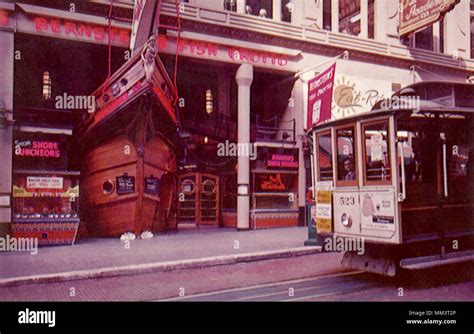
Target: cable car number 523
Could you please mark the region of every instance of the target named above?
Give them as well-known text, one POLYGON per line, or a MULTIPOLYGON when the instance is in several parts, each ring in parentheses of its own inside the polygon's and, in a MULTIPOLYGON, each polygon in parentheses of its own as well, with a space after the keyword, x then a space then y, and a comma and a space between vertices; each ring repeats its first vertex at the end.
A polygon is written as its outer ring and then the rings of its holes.
POLYGON ((350 206, 355 205, 355 197, 341 197, 340 200, 340 204, 343 205, 350 206))

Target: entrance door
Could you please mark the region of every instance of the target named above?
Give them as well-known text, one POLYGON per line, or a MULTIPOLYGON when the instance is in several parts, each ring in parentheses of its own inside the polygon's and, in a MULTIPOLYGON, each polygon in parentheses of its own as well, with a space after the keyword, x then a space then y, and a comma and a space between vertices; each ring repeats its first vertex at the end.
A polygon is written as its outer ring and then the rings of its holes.
POLYGON ((179 177, 178 210, 178 215, 179 223, 183 228, 183 224, 199 226, 202 225, 219 226, 219 178, 213 175, 198 173, 188 173, 179 177))
POLYGON ((405 188, 405 198, 401 204, 403 241, 431 240, 463 234, 472 226, 471 219, 471 212, 473 203, 472 188, 472 170, 469 166, 473 150, 469 132, 473 130, 470 121, 463 116, 447 115, 420 116, 398 120, 397 135, 399 143, 399 162, 402 150, 404 167, 400 169, 404 179, 401 189, 405 188))

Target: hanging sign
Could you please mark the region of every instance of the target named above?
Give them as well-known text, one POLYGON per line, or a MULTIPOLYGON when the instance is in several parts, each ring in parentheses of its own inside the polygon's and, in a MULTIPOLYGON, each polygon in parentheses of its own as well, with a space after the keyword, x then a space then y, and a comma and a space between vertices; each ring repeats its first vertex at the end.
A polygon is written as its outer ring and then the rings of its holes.
POLYGON ((336 63, 335 63, 324 71, 308 82, 308 99, 307 122, 306 129, 309 129, 318 124, 327 120, 331 119, 331 114, 333 90, 334 80, 336 67, 336 63))
POLYGON ((400 0, 400 26, 399 34, 402 36, 422 29, 442 19, 445 14, 453 9, 461 0, 400 0))

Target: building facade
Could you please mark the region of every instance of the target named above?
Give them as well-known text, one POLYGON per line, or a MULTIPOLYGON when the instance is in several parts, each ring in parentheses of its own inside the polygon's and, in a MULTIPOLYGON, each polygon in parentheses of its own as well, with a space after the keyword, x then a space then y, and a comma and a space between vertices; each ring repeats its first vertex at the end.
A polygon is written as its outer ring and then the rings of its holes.
MULTIPOLYGON (((181 163, 183 174, 206 174, 218 177, 219 201, 215 202, 219 219, 209 219, 209 225, 232 226, 241 229, 303 225, 309 179, 308 145, 304 130, 307 104, 307 81, 336 61, 336 73, 333 98, 332 117, 337 118, 368 111, 380 100, 412 82, 436 80, 465 82, 474 72, 474 2, 462 0, 440 21, 407 37, 399 37, 399 2, 394 0, 190 0, 179 3, 181 31, 179 44, 175 31, 160 29, 158 47, 165 65, 172 71, 175 53, 179 54, 178 67, 179 110, 182 128, 189 134, 186 139, 187 159, 181 163), (309 68, 315 69, 296 77, 299 72, 309 68), (345 52, 350 56, 335 59, 345 52)), ((76 96, 90 94, 107 76, 107 47, 111 38, 113 69, 126 61, 133 7, 132 1, 114 1, 112 20, 108 20, 109 1, 101 0, 75 2, 74 8, 59 1, 30 1, 17 2, 0 2, 0 106, 2 125, 0 129, 2 164, 0 179, 0 233, 7 234, 14 216, 13 177, 14 172, 12 166, 15 138, 25 133, 63 134, 72 138, 74 121, 71 110, 58 111, 56 107, 26 96, 37 94, 39 100, 44 99, 44 78, 46 71, 51 77, 51 98, 65 93, 76 96), (31 52, 37 57, 47 49, 49 58, 28 67, 20 60, 31 52), (78 56, 76 61, 64 62, 68 50, 73 48, 78 56), (37 79, 38 85, 27 85, 37 79)), ((170 23, 176 23, 175 1, 165 1, 161 12, 170 23)), ((182 192, 191 192, 195 189, 183 186, 182 192)))

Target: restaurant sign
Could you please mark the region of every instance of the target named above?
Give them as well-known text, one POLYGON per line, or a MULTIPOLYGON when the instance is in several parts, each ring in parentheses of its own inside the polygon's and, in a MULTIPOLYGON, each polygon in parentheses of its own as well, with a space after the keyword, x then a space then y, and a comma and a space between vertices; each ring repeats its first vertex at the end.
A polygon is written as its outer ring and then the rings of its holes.
POLYGON ((30 189, 63 189, 63 178, 61 177, 54 177, 34 176, 28 176, 27 179, 27 188, 30 189))
POLYGON ((399 10, 400 14, 400 26, 399 34, 402 36, 416 31, 426 27, 442 19, 445 14, 454 8, 454 6, 460 2, 460 0, 400 0, 400 6, 399 10))
POLYGON ((285 54, 263 50, 260 46, 260 49, 222 44, 208 41, 204 41, 181 38, 178 43, 174 37, 159 35, 157 41, 159 50, 164 53, 173 54, 178 51, 179 55, 205 59, 211 59, 219 61, 238 63, 248 63, 256 66, 277 68, 282 69, 288 68, 290 64, 289 56, 285 54))

